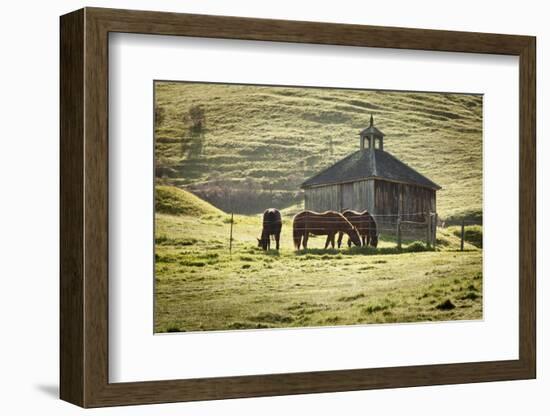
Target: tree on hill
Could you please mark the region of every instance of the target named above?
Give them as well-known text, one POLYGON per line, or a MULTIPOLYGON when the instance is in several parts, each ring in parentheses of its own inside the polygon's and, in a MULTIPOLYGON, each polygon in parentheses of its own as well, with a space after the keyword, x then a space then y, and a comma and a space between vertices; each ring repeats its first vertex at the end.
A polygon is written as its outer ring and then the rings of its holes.
POLYGON ((204 108, 200 105, 192 105, 183 117, 183 123, 187 126, 181 141, 181 147, 182 155, 186 155, 191 158, 199 157, 202 153, 204 144, 204 138, 206 127, 206 114, 204 108))

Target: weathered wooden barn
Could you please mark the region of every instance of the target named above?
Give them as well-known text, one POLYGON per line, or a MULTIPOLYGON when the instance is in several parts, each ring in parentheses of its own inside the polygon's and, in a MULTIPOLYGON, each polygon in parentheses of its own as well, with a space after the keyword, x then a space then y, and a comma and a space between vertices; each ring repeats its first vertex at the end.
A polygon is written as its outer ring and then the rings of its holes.
POLYGON ((305 194, 305 209, 316 211, 336 210, 341 211, 346 209, 367 210, 376 217, 378 222, 391 223, 397 221, 398 216, 407 221, 424 221, 426 212, 436 213, 436 191, 442 188, 432 181, 384 150, 384 134, 374 126, 372 114, 369 127, 360 132, 359 150, 339 161, 307 180, 301 185, 305 194))

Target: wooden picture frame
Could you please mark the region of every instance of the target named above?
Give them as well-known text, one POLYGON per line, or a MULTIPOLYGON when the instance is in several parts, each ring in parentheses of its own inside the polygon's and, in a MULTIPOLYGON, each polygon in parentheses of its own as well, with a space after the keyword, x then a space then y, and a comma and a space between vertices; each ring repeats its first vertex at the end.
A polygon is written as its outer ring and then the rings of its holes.
POLYGON ((92 407, 343 391, 536 378, 536 274, 536 157, 535 142, 536 114, 535 64, 536 42, 535 37, 338 24, 91 8, 86 8, 61 16, 60 62, 61 70, 60 113, 61 150, 60 303, 60 395, 62 399, 83 407, 92 407), (519 56, 520 183, 519 322, 519 359, 515 360, 348 370, 124 383, 110 383, 108 377, 108 170, 108 36, 110 32, 305 43, 509 55, 519 56))

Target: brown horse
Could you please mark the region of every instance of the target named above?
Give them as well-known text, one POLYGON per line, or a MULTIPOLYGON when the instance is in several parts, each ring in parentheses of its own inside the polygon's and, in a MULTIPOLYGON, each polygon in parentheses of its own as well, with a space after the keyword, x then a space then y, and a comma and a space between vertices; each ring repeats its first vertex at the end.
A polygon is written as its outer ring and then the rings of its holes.
POLYGON ((295 248, 299 250, 301 244, 306 250, 309 235, 327 235, 325 250, 331 242, 333 249, 335 246, 335 236, 338 232, 347 233, 352 242, 359 246, 361 245, 361 240, 357 231, 349 221, 341 214, 335 211, 328 211, 321 213, 306 210, 296 214, 293 220, 293 237, 295 248))
POLYGON ((282 220, 281 216, 280 211, 274 208, 269 208, 264 211, 263 216, 263 220, 262 222, 263 226, 262 230, 261 237, 258 241, 258 247, 262 247, 263 250, 267 250, 270 249, 270 238, 273 234, 275 240, 276 246, 276 250, 279 250, 279 246, 280 236, 282 225, 282 220))
MULTIPOLYGON (((362 240, 362 246, 366 246, 370 245, 373 247, 377 247, 378 241, 377 226, 375 221, 371 214, 367 211, 360 212, 352 210, 345 210, 342 214, 357 230, 362 240)), ((338 248, 340 248, 343 236, 343 232, 340 232, 338 238, 338 248)), ((351 242, 348 238, 348 247, 351 247, 351 242)))

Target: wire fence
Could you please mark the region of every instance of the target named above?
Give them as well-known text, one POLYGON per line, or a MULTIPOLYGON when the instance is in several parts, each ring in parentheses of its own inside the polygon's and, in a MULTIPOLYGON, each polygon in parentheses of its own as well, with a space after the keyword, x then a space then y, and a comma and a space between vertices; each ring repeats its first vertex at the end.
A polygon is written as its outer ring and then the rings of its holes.
MULTIPOLYGON (((420 212, 393 214, 369 214, 373 219, 355 218, 346 218, 357 231, 364 234, 375 231, 377 235, 382 234, 395 239, 397 247, 401 250, 404 240, 423 240, 428 248, 436 249, 437 239, 437 227, 445 227, 445 223, 438 220, 438 213, 428 211, 420 212)), ((342 217, 329 217, 315 216, 317 217, 304 219, 303 223, 295 227, 298 231, 307 232, 313 235, 327 235, 327 233, 344 233, 352 231, 344 227, 334 230, 329 226, 341 225, 342 217)), ((478 225, 479 221, 463 218, 460 223, 460 250, 464 251, 465 235, 465 227, 469 225, 478 225)), ((232 249, 234 226, 233 213, 231 213, 230 228, 230 254, 232 249)))

